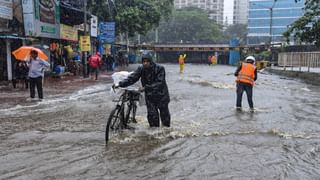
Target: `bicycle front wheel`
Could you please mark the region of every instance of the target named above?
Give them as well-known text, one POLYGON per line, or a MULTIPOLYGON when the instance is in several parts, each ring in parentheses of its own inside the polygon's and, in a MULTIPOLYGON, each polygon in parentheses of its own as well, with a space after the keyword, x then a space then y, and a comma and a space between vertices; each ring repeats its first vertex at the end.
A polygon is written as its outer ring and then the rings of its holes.
POLYGON ((105 140, 107 144, 109 140, 111 136, 112 136, 119 132, 122 128, 123 124, 122 119, 123 121, 123 112, 122 114, 123 109, 119 106, 118 106, 112 110, 109 116, 106 127, 105 136, 105 140))

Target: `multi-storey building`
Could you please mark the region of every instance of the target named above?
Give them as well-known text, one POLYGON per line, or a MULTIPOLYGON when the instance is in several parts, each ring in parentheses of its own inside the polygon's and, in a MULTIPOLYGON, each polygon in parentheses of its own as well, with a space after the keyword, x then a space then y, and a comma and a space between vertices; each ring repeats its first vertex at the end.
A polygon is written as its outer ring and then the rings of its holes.
POLYGON ((250 0, 249 3, 248 33, 247 42, 249 44, 263 44, 280 43, 285 41, 283 34, 287 29, 288 25, 292 24, 296 20, 303 15, 304 0, 299 1, 296 3, 292 0, 280 0, 276 1, 272 0, 250 0))
POLYGON ((175 8, 180 9, 186 7, 197 7, 208 11, 209 15, 209 18, 214 20, 219 24, 223 24, 223 6, 224 0, 174 0, 174 2, 175 8))
POLYGON ((247 24, 248 22, 248 16, 249 4, 249 0, 234 0, 233 17, 233 24, 247 24))

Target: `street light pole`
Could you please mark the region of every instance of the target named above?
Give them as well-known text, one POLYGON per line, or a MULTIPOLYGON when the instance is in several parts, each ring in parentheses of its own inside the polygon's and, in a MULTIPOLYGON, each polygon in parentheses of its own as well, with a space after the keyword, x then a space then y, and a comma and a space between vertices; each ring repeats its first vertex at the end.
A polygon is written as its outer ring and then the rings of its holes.
POLYGON ((271 47, 272 45, 272 33, 273 19, 273 7, 271 7, 270 10, 270 28, 269 33, 270 37, 269 38, 269 43, 271 47))
POLYGON ((270 18, 269 33, 269 44, 271 48, 272 44, 272 35, 273 19, 273 9, 277 0, 273 0, 273 3, 271 7, 266 7, 266 6, 254 3, 252 4, 269 9, 270 13, 270 18))
MULTIPOLYGON (((88 73, 87 64, 87 52, 85 51, 83 51, 83 59, 84 57, 83 64, 83 77, 86 78, 88 73)), ((87 13, 86 15, 87 11, 86 13, 87 9, 86 11, 87 5, 87 0, 84 0, 84 36, 88 35, 87 34, 86 31, 87 33, 87 13)))
POLYGON ((271 7, 270 8, 270 29, 269 34, 270 32, 270 37, 269 42, 271 48, 272 46, 272 39, 273 41, 272 36, 272 34, 273 30, 272 32, 273 24, 273 9, 277 1, 278 0, 273 0, 273 3, 271 7))

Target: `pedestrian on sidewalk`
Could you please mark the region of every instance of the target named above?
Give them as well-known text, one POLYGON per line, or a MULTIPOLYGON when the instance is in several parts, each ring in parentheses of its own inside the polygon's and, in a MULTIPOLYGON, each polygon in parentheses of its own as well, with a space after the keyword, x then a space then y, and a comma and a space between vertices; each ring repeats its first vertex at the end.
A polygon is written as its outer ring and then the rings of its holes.
POLYGON ((248 56, 245 60, 237 69, 234 75, 237 77, 237 88, 236 93, 237 91, 237 97, 236 106, 237 110, 241 110, 242 105, 242 97, 244 90, 246 93, 247 97, 249 106, 252 113, 254 109, 252 97, 253 95, 253 87, 255 83, 253 82, 257 80, 257 69, 255 65, 254 66, 255 59, 256 58, 252 56, 248 56))
POLYGON ((34 99, 35 97, 35 87, 37 87, 38 97, 40 100, 43 99, 43 89, 42 85, 43 85, 42 81, 44 74, 45 69, 50 67, 50 64, 44 60, 38 58, 38 53, 36 50, 32 50, 30 54, 29 69, 29 73, 28 73, 30 85, 30 95, 31 99, 34 99))
POLYGON ((101 64, 101 59, 100 54, 98 51, 96 54, 90 57, 88 63, 90 67, 90 70, 91 78, 93 78, 93 74, 95 73, 95 80, 98 80, 99 67, 100 69, 102 62, 101 64))
POLYGON ((13 87, 16 88, 20 83, 21 85, 21 86, 27 89, 28 87, 28 73, 29 69, 26 63, 26 62, 19 61, 16 63, 15 72, 15 78, 13 80, 13 87))
POLYGON ((110 55, 112 54, 108 54, 107 57, 106 62, 107 60, 107 71, 113 71, 114 58, 110 55))

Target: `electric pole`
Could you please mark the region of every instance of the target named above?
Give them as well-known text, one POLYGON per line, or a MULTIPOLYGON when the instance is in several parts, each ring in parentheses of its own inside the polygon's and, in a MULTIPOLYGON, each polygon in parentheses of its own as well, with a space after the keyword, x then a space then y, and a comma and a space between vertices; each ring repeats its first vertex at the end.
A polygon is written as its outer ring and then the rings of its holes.
MULTIPOLYGON (((87 52, 85 51, 83 51, 83 59, 84 57, 83 62, 83 77, 86 78, 88 73, 87 58, 87 52)), ((87 0, 84 0, 84 36, 87 36, 87 12, 86 7, 87 9, 87 0)))

